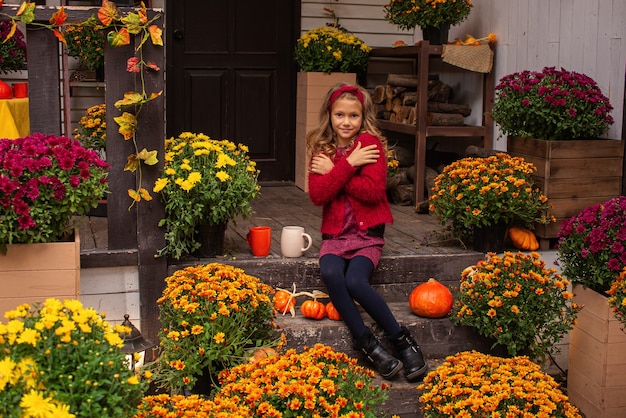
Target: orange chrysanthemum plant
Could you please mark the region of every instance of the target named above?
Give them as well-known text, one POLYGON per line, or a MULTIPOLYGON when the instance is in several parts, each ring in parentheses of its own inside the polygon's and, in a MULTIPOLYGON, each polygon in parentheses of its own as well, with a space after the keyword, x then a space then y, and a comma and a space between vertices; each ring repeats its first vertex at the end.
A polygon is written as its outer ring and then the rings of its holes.
POLYGON ((505 346, 510 356, 528 352, 535 361, 543 362, 547 355, 560 351, 557 344, 572 327, 580 307, 572 301, 573 294, 569 289, 569 281, 557 273, 555 268, 547 268, 539 253, 505 252, 502 257, 490 252, 475 265, 467 268, 462 272, 459 293, 452 311, 451 317, 455 324, 474 327, 479 334, 493 339, 494 345, 505 346))
POLYGON ((166 279, 166 287, 158 301, 162 329, 159 334, 161 353, 153 366, 154 381, 174 393, 192 391, 198 381, 215 386, 218 372, 245 362, 259 347, 276 347, 282 345, 284 336, 276 331, 272 298, 275 289, 238 268, 218 263, 188 267, 177 271, 166 279))
POLYGON ((443 363, 425 377, 423 383, 417 389, 423 392, 419 399, 424 418, 441 417, 467 418, 474 417, 523 417, 537 416, 575 418, 582 417, 577 408, 570 403, 567 396, 560 390, 557 382, 550 376, 542 371, 539 365, 533 362, 527 357, 501 358, 473 351, 458 353, 445 359, 443 363))

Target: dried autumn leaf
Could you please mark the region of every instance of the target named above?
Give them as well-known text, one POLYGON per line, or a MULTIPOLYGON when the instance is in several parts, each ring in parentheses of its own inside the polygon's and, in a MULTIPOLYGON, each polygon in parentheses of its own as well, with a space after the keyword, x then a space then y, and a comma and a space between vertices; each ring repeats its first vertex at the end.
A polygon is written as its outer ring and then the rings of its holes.
POLYGON ((6 37, 6 40, 2 42, 4 42, 14 36, 15 33, 17 28, 17 23, 14 21, 13 20, 11 28, 9 32, 6 37))
POLYGON ((127 162, 124 168, 124 171, 128 171, 135 172, 139 166, 140 162, 137 158, 136 154, 129 154, 127 158, 127 162))
POLYGON ((113 22, 117 15, 117 6, 113 3, 107 0, 103 0, 102 5, 98 11, 98 18, 103 25, 108 26, 113 22))
POLYGON ((117 130, 124 138, 126 140, 132 139, 135 132, 137 128, 137 121, 136 116, 125 111, 122 115, 114 118, 115 122, 121 127, 117 130))
POLYGON ((151 201, 152 199, 152 197, 148 191, 144 188, 139 188, 139 190, 138 190, 141 197, 146 201, 151 201))
POLYGON ((138 14, 134 13, 130 13, 120 20, 123 23, 130 34, 136 34, 140 33, 142 28, 140 18, 138 14))
POLYGON ((28 3, 24 2, 17 11, 16 15, 20 17, 20 21, 23 23, 28 24, 33 22, 35 17, 34 12, 37 3, 32 2, 28 3))
POLYGON ((122 28, 118 31, 112 31, 108 33, 107 38, 109 44, 114 47, 118 47, 128 45, 130 44, 130 34, 126 28, 122 28))
POLYGON ((138 159, 143 161, 146 165, 154 165, 159 162, 158 161, 157 156, 158 152, 155 150, 151 151, 147 151, 145 147, 137 156, 138 159))
POLYGON ((53 33, 58 40, 63 43, 66 44, 66 40, 63 33, 59 31, 56 28, 55 30, 54 28, 53 33))
POLYGON ((127 60, 127 64, 126 71, 128 72, 135 73, 139 73, 141 69, 140 65, 140 61, 138 57, 131 57, 127 60))
POLYGON ((138 191, 130 189, 128 191, 129 198, 130 196, 135 202, 139 202, 141 201, 141 197, 138 191))
POLYGON ((163 46, 162 34, 162 30, 156 25, 151 25, 147 28, 150 34, 151 40, 154 45, 163 46))
POLYGON ((144 3, 142 1, 141 6, 142 7, 138 10, 138 14, 140 19, 141 24, 146 24, 148 21, 147 14, 147 10, 144 3))
POLYGON ((161 68, 157 66, 157 64, 151 61, 150 61, 146 64, 146 68, 155 71, 159 71, 160 69, 161 68))
POLYGON ((50 24, 58 26, 62 25, 67 19, 68 16, 63 6, 60 9, 54 13, 53 14, 49 20, 50 24))
POLYGON ((115 102, 115 107, 119 109, 128 108, 128 107, 141 104, 143 101, 143 97, 141 93, 132 91, 124 93, 124 98, 115 102))

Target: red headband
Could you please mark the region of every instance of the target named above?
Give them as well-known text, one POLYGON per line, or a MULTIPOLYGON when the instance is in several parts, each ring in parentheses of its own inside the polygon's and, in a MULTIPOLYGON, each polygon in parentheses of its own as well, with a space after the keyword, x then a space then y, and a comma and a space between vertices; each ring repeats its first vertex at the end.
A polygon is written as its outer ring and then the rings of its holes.
POLYGON ((362 106, 364 102, 363 96, 361 92, 357 87, 351 86, 345 86, 345 85, 340 88, 334 92, 332 94, 329 100, 329 109, 330 111, 335 101, 344 93, 348 93, 352 94, 357 97, 362 106))

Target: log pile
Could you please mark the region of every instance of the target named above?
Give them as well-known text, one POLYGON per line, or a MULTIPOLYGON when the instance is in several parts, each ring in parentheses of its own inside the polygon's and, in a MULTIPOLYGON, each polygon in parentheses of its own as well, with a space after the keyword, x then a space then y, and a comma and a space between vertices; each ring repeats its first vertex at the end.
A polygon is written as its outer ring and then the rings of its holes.
MULTIPOLYGON (((377 85, 372 92, 372 99, 377 107, 377 118, 392 122, 416 125, 417 121, 417 88, 418 80, 417 75, 401 74, 388 74, 386 85, 377 85)), ((452 93, 450 86, 435 77, 429 79, 427 114, 427 125, 438 126, 460 126, 464 124, 464 118, 470 115, 472 109, 467 105, 447 103, 452 93)))

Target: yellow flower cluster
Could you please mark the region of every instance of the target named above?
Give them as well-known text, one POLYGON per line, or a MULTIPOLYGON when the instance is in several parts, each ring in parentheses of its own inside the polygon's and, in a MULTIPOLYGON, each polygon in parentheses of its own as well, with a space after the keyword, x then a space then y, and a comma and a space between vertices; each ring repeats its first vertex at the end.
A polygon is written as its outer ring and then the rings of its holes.
POLYGON ((450 417, 461 418, 484 417, 556 417, 577 418, 582 417, 575 406, 569 403, 567 396, 563 394, 552 377, 541 371, 540 367, 524 356, 504 359, 472 351, 458 353, 446 358, 445 362, 427 375, 417 389, 423 392, 419 399, 425 417, 450 417))
POLYGON ((245 218, 251 214, 251 202, 258 194, 260 189, 257 180, 259 173, 256 167, 256 163, 249 158, 247 146, 226 140, 214 140, 203 134, 185 132, 176 137, 170 138, 165 141, 164 169, 162 175, 156 182, 153 191, 161 194, 165 205, 165 218, 159 223, 166 228, 166 247, 160 251, 158 255, 170 255, 177 259, 187 254, 191 254, 202 245, 194 239, 198 225, 216 225, 223 224, 240 215, 245 218))
POLYGON ((572 326, 579 308, 572 300, 573 295, 569 290, 569 281, 557 273, 554 268, 546 268, 545 263, 535 251, 529 254, 505 252, 503 256, 490 253, 478 263, 465 269, 462 273, 458 298, 453 306, 452 319, 458 325, 474 326, 480 334, 494 339, 496 343, 506 347, 510 354, 514 355, 528 349, 534 356, 542 361, 546 353, 556 351, 555 345, 572 326))
POLYGON ((105 148, 106 144, 106 104, 100 104, 88 108, 85 114, 79 121, 80 128, 76 128, 74 131, 74 138, 80 141, 85 148, 90 148, 96 150, 101 150, 105 148))
POLYGON ((164 327, 159 334, 163 351, 154 377, 156 381, 164 382, 176 393, 185 388, 192 388, 199 377, 204 375, 204 379, 211 379, 206 373, 215 376, 223 369, 238 364, 244 360, 252 347, 279 345, 279 339, 275 334, 274 312, 271 297, 275 291, 272 287, 261 282, 258 278, 248 275, 241 269, 219 263, 194 266, 179 270, 166 279, 166 287, 158 300, 161 322, 164 327))
POLYGON ((144 386, 128 367, 125 356, 120 349, 124 343, 119 333, 131 332, 122 325, 112 326, 93 308, 84 308, 79 300, 66 300, 48 299, 34 310, 26 303, 6 313, 7 324, 0 323, 0 394, 0 416, 5 418, 22 417, 91 417, 100 415, 111 417, 125 417, 136 410, 137 403, 143 395, 144 386))
POLYGON ((365 69, 371 49, 358 37, 344 30, 326 26, 322 26, 305 33, 298 39, 294 55, 301 71, 316 72, 360 72, 365 69))
POLYGON ((464 158, 454 162, 444 168, 443 172, 436 177, 430 202, 430 209, 443 222, 452 221, 458 230, 494 225, 500 222, 518 224, 531 228, 535 222, 546 223, 552 221, 544 215, 549 207, 547 199, 534 184, 532 175, 536 170, 535 166, 519 157, 512 157, 504 153, 484 158, 464 158))
POLYGON ((233 404, 245 409, 242 417, 255 416, 278 417, 282 416, 317 417, 327 416, 351 418, 368 417, 380 417, 379 405, 387 398, 386 392, 389 387, 384 382, 380 387, 373 383, 374 372, 357 364, 357 360, 322 344, 317 344, 298 353, 293 349, 287 350, 284 354, 263 358, 256 362, 243 364, 220 373, 221 388, 214 398, 217 406, 221 405, 231 409, 233 404))

